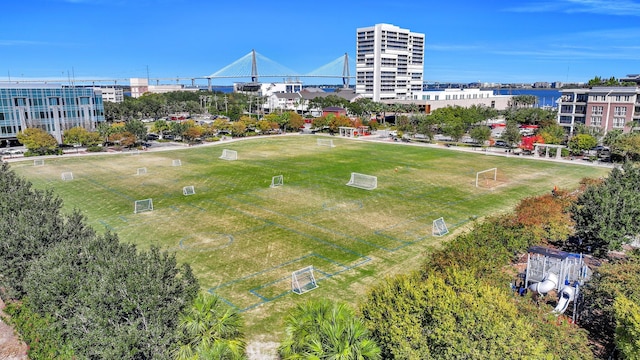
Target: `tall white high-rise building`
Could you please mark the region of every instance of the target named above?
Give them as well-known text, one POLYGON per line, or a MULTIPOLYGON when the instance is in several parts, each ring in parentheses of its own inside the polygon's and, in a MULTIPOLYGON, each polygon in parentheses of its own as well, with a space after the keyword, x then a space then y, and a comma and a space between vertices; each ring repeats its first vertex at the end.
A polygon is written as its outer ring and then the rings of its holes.
POLYGON ((391 99, 411 99, 413 93, 422 91, 424 67, 424 45, 425 35, 418 33, 389 24, 377 24, 371 27, 357 28, 356 68, 356 92, 375 101, 391 99))

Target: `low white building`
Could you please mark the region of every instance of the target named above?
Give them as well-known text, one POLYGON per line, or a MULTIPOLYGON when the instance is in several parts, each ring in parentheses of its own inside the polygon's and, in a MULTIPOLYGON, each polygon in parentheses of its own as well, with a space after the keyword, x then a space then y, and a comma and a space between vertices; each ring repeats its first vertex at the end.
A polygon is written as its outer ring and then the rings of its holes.
POLYGON ((101 92, 102 96, 104 102, 120 103, 124 101, 124 92, 122 88, 118 87, 110 87, 104 86, 106 87, 93 87, 94 92, 101 92))
POLYGON ((130 80, 131 96, 134 98, 138 98, 145 93, 155 93, 159 94, 164 93, 179 91, 190 91, 195 92, 199 90, 198 88, 185 87, 183 84, 165 84, 149 85, 148 79, 142 78, 131 78, 130 80))
POLYGON ((498 110, 504 110, 508 108, 512 95, 496 95, 493 90, 484 90, 476 88, 463 88, 459 89, 453 89, 431 90, 417 92, 412 95, 412 99, 404 100, 385 100, 381 102, 392 104, 398 103, 403 104, 417 104, 420 108, 424 107, 425 112, 428 113, 436 109, 456 106, 465 107, 469 107, 475 105, 480 106, 484 106, 498 110))

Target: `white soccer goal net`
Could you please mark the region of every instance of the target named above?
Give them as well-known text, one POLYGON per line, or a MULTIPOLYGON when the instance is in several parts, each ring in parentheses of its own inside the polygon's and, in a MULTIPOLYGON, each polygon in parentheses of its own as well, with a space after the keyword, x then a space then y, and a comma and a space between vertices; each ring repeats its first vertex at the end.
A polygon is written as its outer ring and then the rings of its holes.
POLYGON ((194 186, 186 186, 184 187, 183 188, 183 195, 194 195, 195 193, 195 191, 194 186))
POLYGON ((377 177, 375 176, 367 175, 353 172, 349 181, 346 185, 363 189, 368 190, 372 190, 377 188, 377 177))
POLYGON ((229 160, 237 160, 237 151, 233 150, 223 149, 222 156, 221 154, 220 159, 229 160))
POLYGON ((475 186, 478 187, 484 182, 485 183, 489 181, 490 180, 496 181, 497 179, 497 168, 492 168, 490 169, 481 171, 476 173, 476 179, 475 186))
POLYGON ((449 232, 445 222, 443 218, 442 217, 433 221, 432 235, 435 236, 443 236, 447 234, 449 232))
POLYGON ((335 146, 332 139, 317 139, 317 145, 320 146, 335 147, 335 146))
POLYGON ((153 210, 153 204, 152 199, 146 199, 142 200, 136 200, 134 204, 134 213, 138 213, 142 212, 151 211, 153 210))
POLYGON ((272 177, 272 181, 270 187, 275 188, 273 187, 278 187, 283 186, 283 175, 277 175, 279 176, 274 176, 272 177))
POLYGON ((144 166, 143 168, 138 168, 137 171, 137 175, 142 175, 147 174, 147 170, 144 166))
POLYGON ((308 267, 292 272, 292 291, 297 294, 302 294, 312 290, 318 288, 314 275, 313 270, 313 266, 308 266, 308 267))
POLYGON ((72 172, 63 172, 61 175, 62 180, 64 181, 68 181, 73 180, 73 176, 72 172))
POLYGON ((181 165, 181 160, 177 159, 173 160, 172 161, 172 166, 181 166, 182 164, 181 165))
POLYGON ((36 166, 43 166, 44 164, 44 159, 35 159, 33 165, 36 166))

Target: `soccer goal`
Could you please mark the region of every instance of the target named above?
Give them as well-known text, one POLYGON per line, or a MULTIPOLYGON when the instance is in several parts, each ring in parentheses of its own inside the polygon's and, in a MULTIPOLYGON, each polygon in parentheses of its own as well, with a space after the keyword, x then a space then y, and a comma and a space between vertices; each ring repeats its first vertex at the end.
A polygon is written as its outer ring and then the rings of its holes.
POLYGON ((313 266, 309 266, 302 269, 292 272, 292 291, 295 293, 300 295, 307 292, 318 288, 314 275, 313 270, 313 266))
POLYGON ((220 159, 229 160, 237 160, 237 151, 233 150, 223 149, 222 156, 221 154, 220 159))
POLYGON ((172 160, 172 166, 181 166, 182 164, 181 165, 181 160, 179 159, 174 159, 176 160, 172 160))
POLYGON ((44 159, 35 159, 33 165, 34 166, 43 166, 44 164, 44 159))
POLYGON ((272 181, 270 186, 271 188, 283 186, 283 175, 277 175, 279 176, 274 176, 272 177, 272 181))
POLYGON ((351 177, 349 181, 346 185, 363 189, 368 190, 372 190, 377 188, 377 176, 368 175, 352 172, 351 177))
POLYGON ((146 199, 142 200, 136 200, 134 204, 134 213, 138 213, 142 212, 151 211, 153 210, 153 204, 152 199, 146 199))
POLYGON ((147 168, 145 167, 141 168, 138 168, 137 171, 137 175, 142 175, 147 174, 147 168))
POLYGON ((320 146, 335 147, 335 146, 332 139, 317 139, 317 145, 320 146))
POLYGON ((184 187, 183 188, 183 195, 194 195, 195 193, 195 191, 194 186, 186 186, 184 187))
POLYGON ((443 218, 442 217, 433 221, 433 225, 432 234, 434 236, 443 236, 447 234, 449 232, 445 222, 443 218))
POLYGON ((64 181, 68 181, 73 180, 73 176, 72 172, 63 172, 61 175, 62 180, 64 181))
POLYGON ((476 173, 476 179, 475 186, 478 188, 482 181, 488 182, 490 180, 496 181, 497 179, 497 168, 492 168, 490 169, 481 171, 476 173))

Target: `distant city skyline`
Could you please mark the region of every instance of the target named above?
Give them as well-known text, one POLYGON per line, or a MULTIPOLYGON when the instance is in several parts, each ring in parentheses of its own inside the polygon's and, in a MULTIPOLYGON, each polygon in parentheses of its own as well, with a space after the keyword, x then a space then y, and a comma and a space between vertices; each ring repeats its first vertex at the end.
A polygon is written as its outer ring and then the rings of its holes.
POLYGON ((297 2, 282 0, 276 3, 243 0, 232 2, 197 0, 27 0, 6 2, 0 16, 4 28, 0 38, 0 81, 57 78, 125 79, 134 77, 165 78, 204 77, 222 69, 254 49, 266 57, 301 74, 307 73, 347 53, 350 57, 351 75, 355 75, 356 29, 380 23, 391 24, 426 35, 424 77, 425 82, 491 83, 586 82, 596 76, 621 78, 640 71, 640 1, 570 0, 511 2, 462 0, 449 2, 428 2, 401 0, 392 2, 355 0, 351 1, 297 2))

